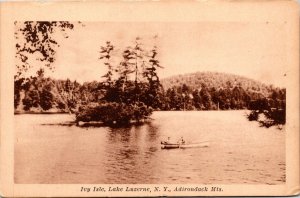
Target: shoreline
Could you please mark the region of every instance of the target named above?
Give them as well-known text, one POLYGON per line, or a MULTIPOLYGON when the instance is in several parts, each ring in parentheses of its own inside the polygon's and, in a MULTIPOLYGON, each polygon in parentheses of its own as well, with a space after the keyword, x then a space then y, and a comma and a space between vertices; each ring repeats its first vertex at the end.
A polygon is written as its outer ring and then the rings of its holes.
POLYGON ((26 112, 16 112, 15 110, 14 115, 32 114, 70 114, 67 112, 34 112, 30 111, 26 112))
MULTIPOLYGON (((214 112, 218 112, 235 111, 252 111, 248 109, 229 109, 225 110, 156 110, 152 112, 210 112, 208 111, 214 112)), ((26 111, 21 111, 23 112, 18 111, 14 111, 14 115, 31 114, 71 114, 68 112, 42 112, 26 111)))

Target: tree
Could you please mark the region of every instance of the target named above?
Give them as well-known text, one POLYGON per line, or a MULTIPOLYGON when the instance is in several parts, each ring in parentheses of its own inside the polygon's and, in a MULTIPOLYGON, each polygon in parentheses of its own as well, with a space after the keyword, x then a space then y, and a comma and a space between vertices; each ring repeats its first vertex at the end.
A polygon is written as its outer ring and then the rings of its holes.
POLYGON ((15 80, 14 87, 14 107, 15 109, 19 106, 21 97, 20 94, 22 90, 22 85, 24 80, 26 79, 23 78, 19 78, 21 79, 15 80))
POLYGON ((145 53, 143 48, 142 50, 142 45, 141 39, 140 37, 136 37, 134 41, 134 46, 132 47, 128 47, 127 50, 128 55, 127 58, 128 58, 127 61, 132 69, 131 69, 127 72, 134 73, 134 89, 132 93, 134 97, 133 99, 135 102, 139 101, 141 92, 141 88, 140 86, 142 83, 142 79, 140 78, 140 74, 141 74, 145 66, 145 53))
POLYGON ((29 90, 25 96, 25 97, 22 101, 24 105, 24 110, 28 111, 29 110, 31 109, 29 108, 35 107, 35 108, 39 107, 40 97, 39 92, 36 90, 29 90))
POLYGON ((160 64, 159 60, 157 58, 158 50, 157 52, 157 47, 156 44, 150 52, 151 53, 149 57, 149 64, 148 64, 144 67, 143 76, 147 79, 148 83, 148 89, 146 92, 145 103, 149 106, 153 107, 154 108, 160 108, 161 104, 162 92, 162 86, 159 79, 157 72, 158 69, 163 68, 160 64))
POLYGON ((193 94, 193 105, 194 105, 196 109, 201 110, 201 97, 199 92, 196 88, 196 90, 194 90, 192 94, 193 94))
MULTIPOLYGON (((27 71, 34 66, 29 63, 30 58, 35 58, 42 63, 44 63, 44 67, 53 70, 53 64, 52 64, 55 60, 56 48, 60 46, 54 36, 57 30, 63 33, 63 38, 69 38, 65 31, 69 29, 71 30, 74 28, 74 24, 66 21, 26 21, 24 22, 15 22, 16 31, 15 33, 15 37, 17 41, 16 46, 16 58, 21 61, 16 64, 17 72, 15 78, 20 77, 23 73, 27 71)), ((40 67, 43 67, 41 63, 40 67)))
POLYGON ((212 103, 211 96, 205 84, 204 85, 203 83, 202 88, 200 92, 200 94, 202 101, 202 103, 205 109, 206 110, 210 110, 212 107, 212 103))
POLYGON ((120 78, 119 76, 119 81, 123 82, 122 83, 121 87, 123 92, 125 91, 125 87, 128 82, 129 78, 129 75, 134 72, 133 65, 134 67, 134 63, 132 61, 134 58, 134 54, 131 48, 129 47, 127 47, 123 52, 122 57, 123 59, 120 63, 117 71, 118 71, 120 78))
POLYGON ((168 105, 170 108, 170 110, 180 110, 182 105, 182 102, 181 97, 176 88, 177 87, 172 87, 174 88, 169 88, 166 93, 166 95, 168 99, 165 101, 169 101, 169 105, 168 105))
POLYGON ((47 110, 51 109, 53 104, 53 99, 54 99, 53 95, 49 89, 48 90, 45 86, 40 94, 40 105, 42 109, 46 111, 47 110))
POLYGON ((109 40, 108 42, 107 40, 106 45, 107 46, 101 46, 100 56, 99 59, 104 59, 104 64, 107 68, 108 70, 106 74, 102 77, 106 78, 106 82, 105 80, 106 86, 111 87, 112 85, 112 79, 114 68, 112 64, 111 63, 112 52, 114 49, 114 47, 109 40))
POLYGON ((135 66, 134 70, 135 74, 135 86, 137 90, 138 86, 138 84, 139 78, 138 80, 139 73, 139 69, 140 71, 139 67, 141 60, 142 62, 143 57, 143 53, 144 51, 141 46, 142 46, 141 39, 140 37, 136 37, 135 42, 135 44, 133 50, 133 54, 135 62, 135 66))

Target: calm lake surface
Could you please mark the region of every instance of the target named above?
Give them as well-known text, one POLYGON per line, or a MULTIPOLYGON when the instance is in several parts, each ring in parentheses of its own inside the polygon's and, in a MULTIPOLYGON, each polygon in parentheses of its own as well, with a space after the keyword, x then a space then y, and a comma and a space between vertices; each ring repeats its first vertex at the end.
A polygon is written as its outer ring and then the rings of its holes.
POLYGON ((152 121, 143 125, 124 128, 94 127, 78 127, 68 123, 74 119, 71 115, 62 114, 40 115, 15 115, 15 183, 22 183, 102 183, 106 184, 126 183, 130 184, 141 183, 163 183, 170 184, 174 183, 215 184, 277 184, 285 182, 285 130, 279 130, 274 127, 268 129, 260 127, 257 122, 249 122, 245 116, 245 111, 194 111, 192 112, 154 112, 152 121), (176 142, 182 135, 187 142, 194 143, 205 142, 205 146, 193 148, 165 150, 160 148, 160 140, 165 140, 168 136, 176 142))

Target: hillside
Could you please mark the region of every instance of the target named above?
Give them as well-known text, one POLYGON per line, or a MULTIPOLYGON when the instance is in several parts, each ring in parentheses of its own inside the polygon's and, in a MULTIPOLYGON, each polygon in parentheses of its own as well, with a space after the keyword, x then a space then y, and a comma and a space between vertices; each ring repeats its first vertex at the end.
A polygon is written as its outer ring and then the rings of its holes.
POLYGON ((172 110, 213 110, 220 109, 224 110, 231 109, 250 109, 262 106, 261 101, 267 100, 271 102, 269 105, 273 108, 282 108, 285 104, 285 97, 286 93, 285 89, 277 88, 271 85, 268 86, 255 80, 236 75, 213 72, 199 72, 188 74, 175 76, 167 78, 161 80, 164 90, 164 99, 163 103, 165 106, 161 109, 172 110))
POLYGON ((275 88, 271 85, 268 86, 264 84, 259 82, 242 76, 231 74, 215 72, 197 72, 188 74, 178 75, 162 79, 161 82, 165 90, 175 86, 176 87, 181 86, 185 84, 193 90, 196 89, 200 89, 204 85, 209 89, 213 88, 219 89, 223 89, 228 87, 232 88, 238 86, 242 87, 246 91, 255 92, 263 94, 265 96, 269 96, 270 91, 275 88))

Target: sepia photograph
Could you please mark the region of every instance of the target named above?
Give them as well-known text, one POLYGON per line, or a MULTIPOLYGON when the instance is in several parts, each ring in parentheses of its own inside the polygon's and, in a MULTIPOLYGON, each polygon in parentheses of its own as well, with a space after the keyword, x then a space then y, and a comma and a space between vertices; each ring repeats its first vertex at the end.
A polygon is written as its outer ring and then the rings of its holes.
MULTIPOLYGON (((299 128, 291 112, 293 102, 299 96, 292 88, 299 74, 293 68, 290 59, 291 40, 288 34, 292 24, 284 17, 274 20, 268 15, 260 20, 208 20, 177 20, 104 20, 94 20, 54 18, 15 18, 11 23, 11 74, 13 100, 9 100, 13 115, 11 120, 12 146, 12 181, 15 186, 30 185, 76 185, 77 192, 87 196, 105 195, 109 196, 124 195, 115 193, 143 193, 134 195, 184 195, 189 192, 196 196, 206 192, 223 193, 228 185, 249 186, 253 189, 261 185, 268 189, 280 186, 288 193, 298 192, 299 186, 290 191, 284 186, 289 185, 290 158, 287 149, 291 141, 299 148, 296 132, 299 128)), ((291 6, 280 2, 278 7, 291 6)))
POLYGON ((14 79, 15 135, 15 172, 14 179, 17 183, 184 183, 280 184, 285 182, 285 108, 286 104, 285 69, 284 40, 274 43, 276 39, 285 36, 285 31, 273 32, 274 28, 285 24, 271 24, 267 22, 258 24, 208 22, 204 23, 136 23, 49 21, 17 21, 15 25, 16 47, 16 74, 14 79), (261 37, 251 33, 259 27, 261 37))

